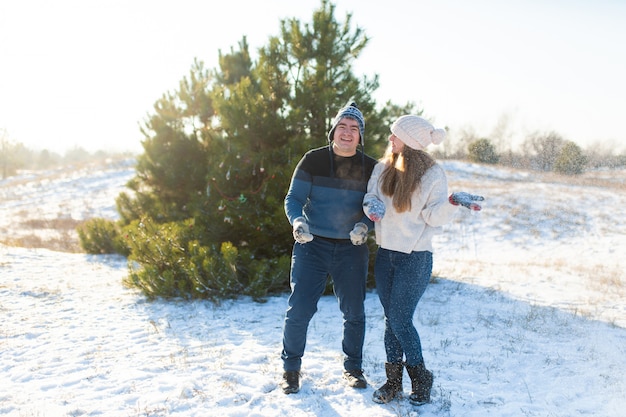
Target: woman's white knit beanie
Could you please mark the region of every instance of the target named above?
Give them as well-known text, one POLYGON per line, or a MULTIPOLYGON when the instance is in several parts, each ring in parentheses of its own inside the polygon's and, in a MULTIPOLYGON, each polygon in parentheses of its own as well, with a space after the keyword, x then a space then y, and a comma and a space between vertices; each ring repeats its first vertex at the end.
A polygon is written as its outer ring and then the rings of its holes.
POLYGON ((394 122, 391 127, 391 132, 397 137, 406 145, 413 149, 420 150, 425 149, 428 145, 432 144, 436 145, 442 143, 446 136, 445 129, 435 129, 430 122, 420 117, 412 115, 403 115, 394 122))

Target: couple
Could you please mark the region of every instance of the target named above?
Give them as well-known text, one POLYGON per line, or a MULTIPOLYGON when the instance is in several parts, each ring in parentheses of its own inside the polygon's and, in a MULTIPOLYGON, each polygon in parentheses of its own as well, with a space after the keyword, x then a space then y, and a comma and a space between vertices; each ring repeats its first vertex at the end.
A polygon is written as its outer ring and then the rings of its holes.
POLYGON ((365 388, 367 384, 362 368, 362 354, 365 330, 364 304, 369 251, 366 244, 368 232, 374 227, 378 248, 375 267, 376 288, 384 311, 385 323, 384 343, 387 358, 385 366, 388 381, 372 394, 374 402, 387 403, 402 392, 402 375, 405 366, 412 383, 411 404, 429 403, 434 374, 425 368, 419 336, 413 324, 413 316, 418 302, 425 290, 432 272, 432 238, 442 225, 450 221, 459 205, 480 211, 477 201, 483 198, 465 193, 448 194, 445 172, 425 150, 428 145, 441 143, 446 133, 418 116, 406 115, 396 120, 391 127, 390 144, 379 162, 365 154, 363 149, 365 124, 364 117, 354 102, 338 111, 328 135, 329 145, 307 152, 295 168, 285 200, 286 215, 293 226, 294 243, 290 279, 291 290, 284 322, 282 359, 284 371, 281 387, 285 394, 297 393, 300 388, 300 370, 305 348, 308 326, 330 275, 343 317, 344 377, 350 387, 365 388))

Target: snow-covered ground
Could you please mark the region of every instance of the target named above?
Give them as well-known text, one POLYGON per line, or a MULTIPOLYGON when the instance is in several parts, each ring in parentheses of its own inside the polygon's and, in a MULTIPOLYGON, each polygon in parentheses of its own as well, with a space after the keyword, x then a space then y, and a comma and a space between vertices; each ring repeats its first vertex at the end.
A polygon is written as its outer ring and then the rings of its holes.
MULTIPOLYGON (((286 397, 278 388, 281 374, 280 352, 286 295, 269 298, 265 304, 243 299, 215 305, 208 302, 148 302, 141 294, 120 284, 127 271, 124 257, 100 256, 10 246, 33 234, 43 241, 49 240, 54 219, 116 218, 114 199, 133 174, 132 164, 117 162, 102 167, 26 174, 0 182, 0 268, 0 414, 11 416, 390 416, 623 416, 626 408, 626 262, 625 171, 616 171, 593 187, 593 173, 575 184, 555 177, 452 161, 442 162, 449 176, 451 190, 471 191, 486 196, 483 212, 463 211, 435 242, 435 279, 420 302, 415 318, 422 339, 426 364, 436 374, 431 404, 413 408, 405 398, 383 406, 370 401, 373 390, 385 381, 382 312, 375 291, 366 296, 367 324, 364 369, 371 386, 364 390, 347 389, 341 380, 341 318, 334 298, 324 297, 311 324, 303 366, 302 391, 286 397)), ((405 375, 405 393, 411 389, 405 375)))

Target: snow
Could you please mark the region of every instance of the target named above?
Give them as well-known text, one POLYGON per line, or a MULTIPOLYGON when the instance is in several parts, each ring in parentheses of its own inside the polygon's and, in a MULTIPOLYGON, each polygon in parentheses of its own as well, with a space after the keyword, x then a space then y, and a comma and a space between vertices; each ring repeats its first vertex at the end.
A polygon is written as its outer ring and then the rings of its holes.
MULTIPOLYGON (((205 301, 149 301, 137 291, 121 285, 128 266, 121 256, 100 256, 0 245, 0 414, 11 416, 544 416, 623 416, 626 408, 626 287, 624 251, 626 236, 624 171, 614 171, 609 183, 591 174, 584 185, 535 173, 444 160, 452 191, 467 191, 486 196, 483 212, 462 211, 435 241, 434 278, 419 305, 414 319, 421 336, 427 365, 436 375, 430 404, 413 408, 405 398, 383 405, 372 403, 372 392, 385 381, 382 312, 375 291, 368 293, 364 371, 371 385, 365 390, 350 389, 342 383, 341 318, 334 297, 324 297, 311 323, 303 367, 301 393, 285 396, 278 387, 282 371, 280 353, 287 294, 260 303, 244 298, 215 305, 205 301)), ((116 217, 114 199, 133 175, 132 164, 116 162, 102 167, 23 174, 0 182, 0 242, 11 242, 14 236, 48 232, 27 227, 33 219, 116 217)), ((411 389, 405 373, 404 392, 411 389)))

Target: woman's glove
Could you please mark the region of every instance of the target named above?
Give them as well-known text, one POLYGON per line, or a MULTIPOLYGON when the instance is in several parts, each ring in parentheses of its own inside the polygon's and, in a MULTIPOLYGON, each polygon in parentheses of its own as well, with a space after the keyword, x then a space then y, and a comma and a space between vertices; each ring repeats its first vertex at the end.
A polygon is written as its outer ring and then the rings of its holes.
POLYGON ((307 243, 313 240, 313 235, 309 232, 309 227, 304 217, 300 216, 295 219, 293 223, 293 234, 294 238, 298 243, 303 244, 307 243))
POLYGON ((353 229, 350 233, 350 238, 353 245, 361 245, 366 242, 368 229, 367 225, 361 222, 355 224, 353 229))
POLYGON ((470 194, 466 192, 453 192, 449 197, 449 202, 454 205, 460 205, 472 210, 476 211, 480 211, 482 207, 477 201, 483 201, 484 197, 477 195, 470 194))
POLYGON ((386 210, 385 204, 376 196, 370 196, 363 204, 363 210, 365 214, 371 221, 376 222, 380 221, 384 217, 386 210))

